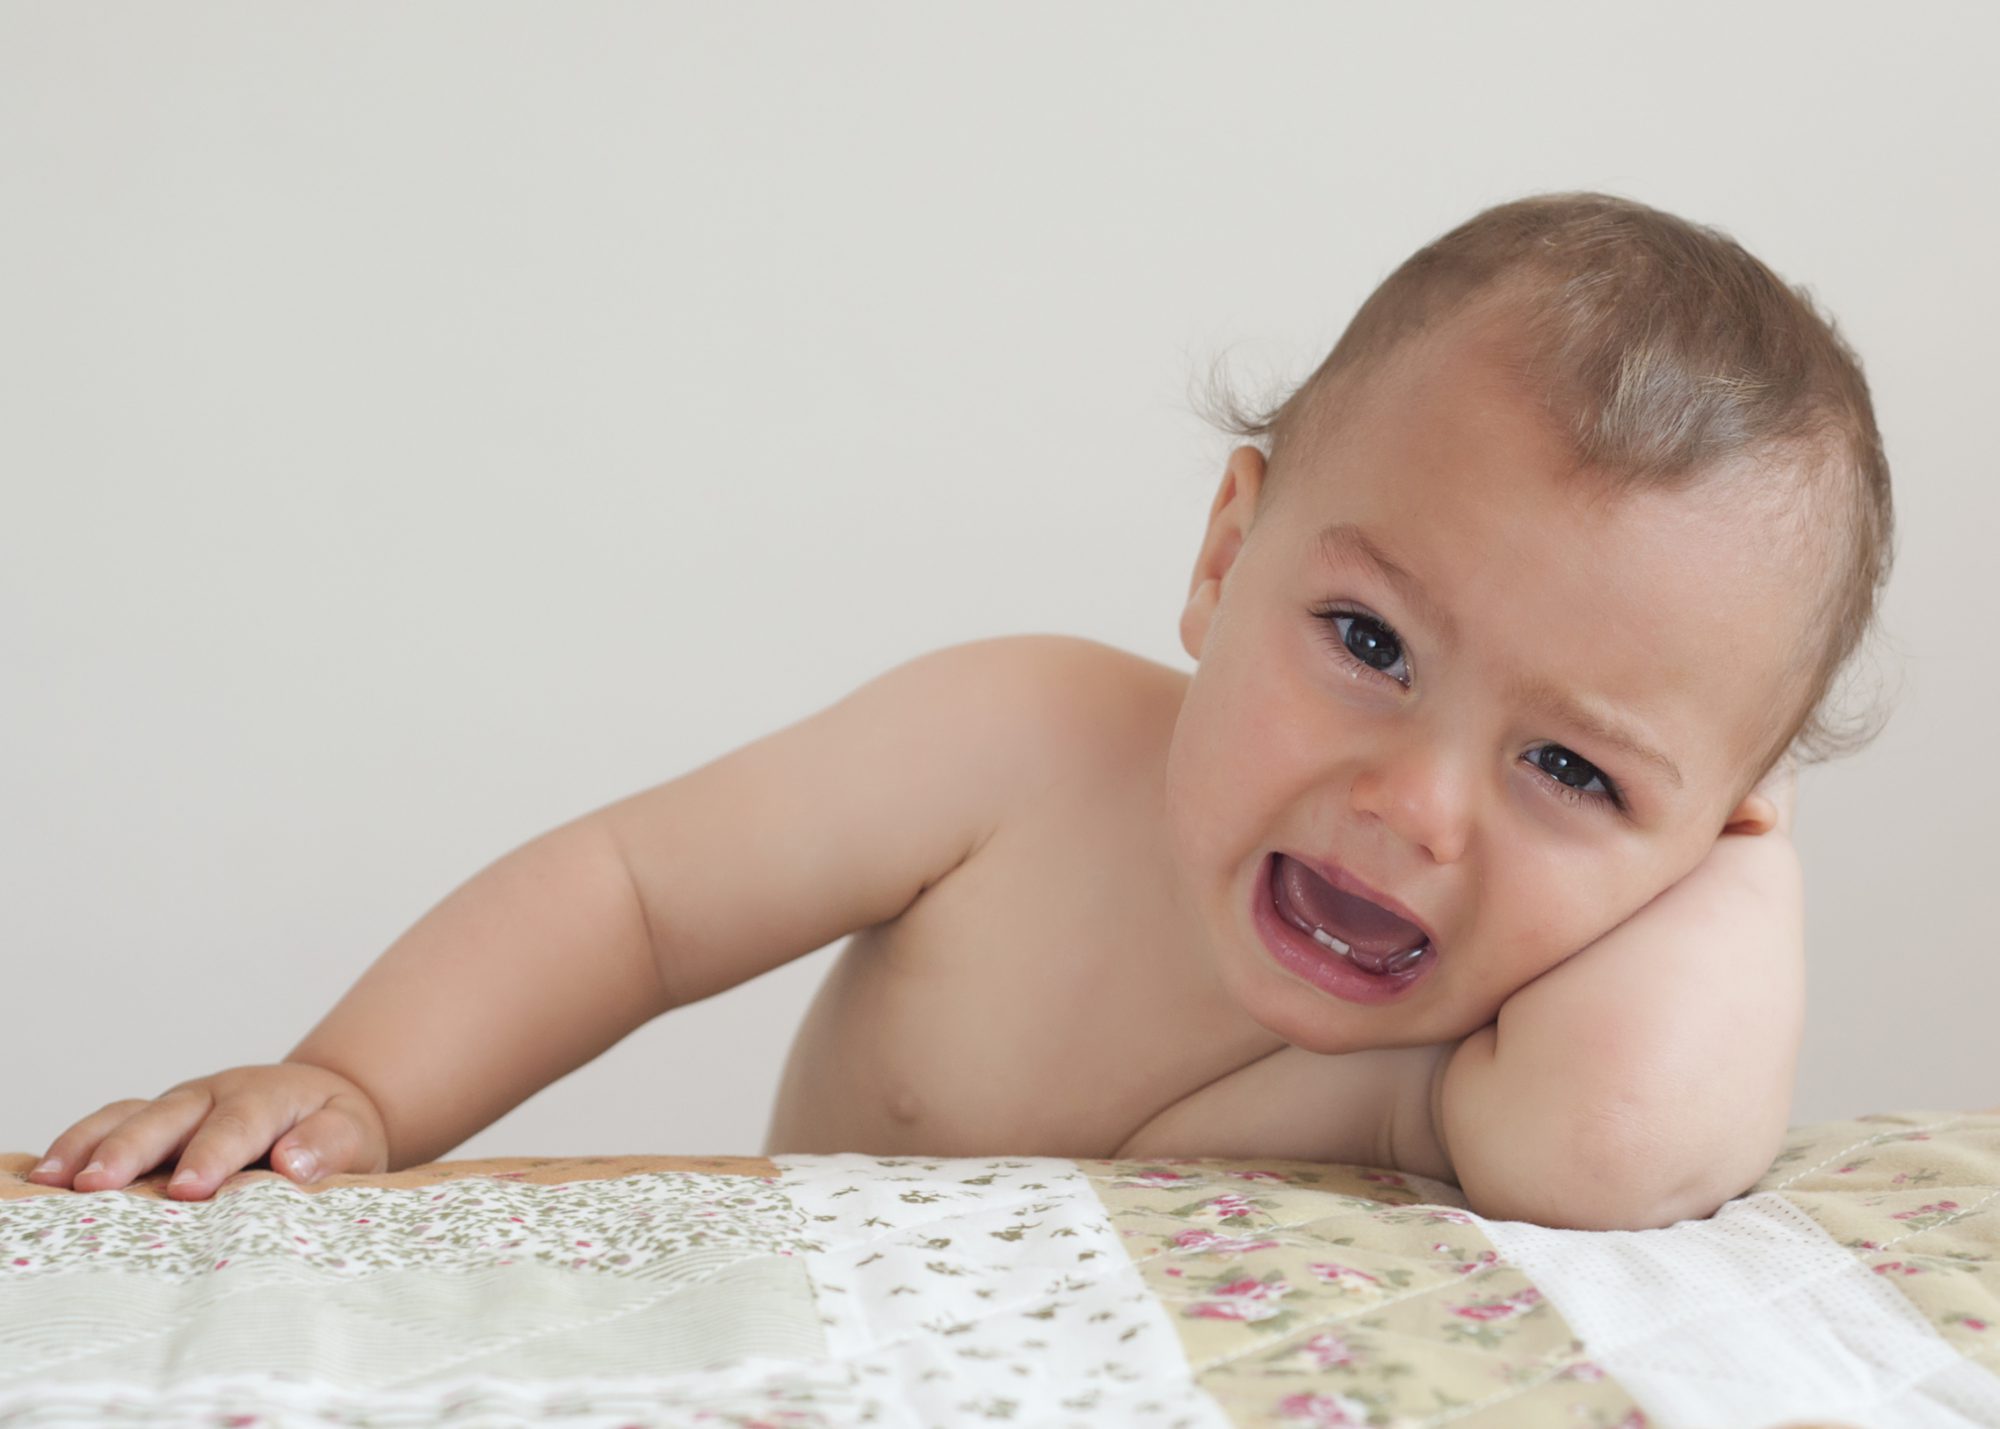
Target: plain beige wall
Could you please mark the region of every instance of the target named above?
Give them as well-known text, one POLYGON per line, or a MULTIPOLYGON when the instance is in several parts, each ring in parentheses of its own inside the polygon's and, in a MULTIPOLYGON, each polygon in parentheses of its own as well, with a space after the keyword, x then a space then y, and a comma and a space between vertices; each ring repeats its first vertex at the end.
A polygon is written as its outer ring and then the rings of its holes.
MULTIPOLYGON (((36 1150, 85 1111, 211 1070, 280 1057, 397 934, 479 867, 548 828, 789 723, 920 650, 1006 631, 1078 632, 1187 669, 1175 622, 1227 442, 1189 414, 1187 384, 1221 354, 1250 388, 1308 371, 1370 289, 1413 248, 1492 202, 1547 188, 1607 188, 1723 228, 1829 307, 1866 362, 1895 475, 1901 539, 1886 617, 1894 721, 1864 757, 1806 775, 1799 808, 1812 949, 1809 1029, 1795 1119, 1997 1104, 1992 719, 2000 694, 1991 558, 2000 518, 1992 454, 1996 112, 1991 9, 1778 7, 1009 5, 195 4, 0 6, 0 901, 10 1033, 0 1085, 0 1149, 36 1150)), ((830 949, 650 1026, 466 1143, 458 1154, 754 1151, 790 1031, 833 954, 830 949)))

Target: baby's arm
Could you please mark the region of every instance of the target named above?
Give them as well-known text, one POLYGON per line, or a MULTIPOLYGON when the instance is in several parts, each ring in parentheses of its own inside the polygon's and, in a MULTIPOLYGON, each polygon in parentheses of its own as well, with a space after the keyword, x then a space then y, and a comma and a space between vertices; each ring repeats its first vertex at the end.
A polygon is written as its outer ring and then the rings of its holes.
POLYGON ((390 1130, 391 1169, 436 1158, 526 1098, 664 1012, 717 994, 859 929, 891 918, 967 854, 1018 781, 1032 740, 1075 683, 1066 646, 1030 637, 1000 638, 932 651, 878 676, 833 705, 679 777, 595 811, 517 851, 441 905, 378 962, 290 1057, 345 1074, 374 1093, 390 1130))
POLYGON ((1780 823, 1765 833, 1723 833, 1700 865, 1614 929, 1509 997, 1495 1020, 1459 1044, 1432 1085, 1434 1128, 1475 1213, 1580 1229, 1642 1229, 1708 1216, 1763 1175, 1780 1148, 1789 1116, 1804 1015, 1803 871, 1789 836, 1789 805, 1780 823))
POLYGON ((1052 752, 1080 745, 1067 733, 1095 713, 1088 693, 1105 685, 1098 645, 1065 636, 1018 636, 972 642, 923 655, 876 677, 830 707, 672 780, 576 819, 511 852, 465 882, 392 945, 281 1064, 239 1068, 180 1084, 158 1098, 114 1102, 59 1135, 37 1183, 93 1192, 118 1188, 175 1157, 192 1176, 174 1195, 198 1199, 269 1150, 274 1169, 291 1170, 291 1152, 311 1152, 321 1173, 378 1172, 430 1161, 661 1013, 722 991, 855 930, 893 918, 970 853, 1038 777, 1051 778, 1052 752))

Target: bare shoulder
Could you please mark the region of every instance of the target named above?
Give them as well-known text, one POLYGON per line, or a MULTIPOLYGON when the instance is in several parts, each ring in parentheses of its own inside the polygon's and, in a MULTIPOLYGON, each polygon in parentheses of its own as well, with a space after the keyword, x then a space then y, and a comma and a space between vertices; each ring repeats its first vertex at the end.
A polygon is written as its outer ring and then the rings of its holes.
POLYGON ((970 641, 905 660, 827 707, 683 774, 584 816, 606 829, 625 861, 672 1006, 697 1001, 856 931, 895 920, 1022 813, 1046 807, 1048 793, 1071 799, 1105 787, 1081 778, 1148 704, 1136 681, 1150 662, 1074 636, 1024 635, 970 641))
POLYGON ((940 675, 971 682, 1004 700, 1045 776, 1067 780, 1084 770, 1105 770, 1148 749, 1145 736, 1171 726, 1186 675, 1136 654, 1083 636, 1036 633, 991 637, 944 648, 924 658, 935 662, 940 675))
POLYGON ((952 867, 970 860, 1009 822, 1041 814, 1055 804, 1099 797, 1125 771, 1141 772, 1148 767, 1146 731, 1169 731, 1177 704, 1173 681, 1186 679, 1165 666, 1095 640, 1065 634, 1023 633, 980 638, 938 648, 911 659, 874 682, 869 720, 913 757, 934 745, 921 779, 939 800, 976 812, 969 840, 962 833, 952 867))
POLYGON ((1040 682, 1044 687, 1067 696, 1065 706, 1103 702, 1106 714, 1127 706, 1145 689, 1161 690, 1170 680, 1187 678, 1154 661, 1097 640, 1069 634, 1033 633, 989 637, 953 646, 934 653, 962 660, 991 662, 993 666, 1040 682))

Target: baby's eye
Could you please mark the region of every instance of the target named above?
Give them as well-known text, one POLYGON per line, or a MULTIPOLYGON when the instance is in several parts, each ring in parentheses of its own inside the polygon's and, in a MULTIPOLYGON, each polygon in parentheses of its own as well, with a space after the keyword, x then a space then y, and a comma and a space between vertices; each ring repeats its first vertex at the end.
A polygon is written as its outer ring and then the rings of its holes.
POLYGON ((1540 747, 1528 757, 1538 768, 1555 778, 1557 787, 1553 791, 1560 797, 1574 803, 1596 800, 1616 806, 1621 804, 1620 795, 1609 779, 1597 768, 1560 745, 1549 744, 1540 747), (1587 787, 1593 783, 1601 785, 1601 791, 1593 793, 1587 787))
MULTIPOLYGON (((1373 617, 1355 611, 1337 610, 1317 612, 1333 631, 1333 643, 1341 656, 1377 671, 1386 671, 1402 660, 1401 641, 1391 627, 1373 617), (1339 629, 1343 621, 1349 628, 1344 632, 1339 629)), ((1399 684, 1408 685, 1410 678, 1391 675, 1399 684)))

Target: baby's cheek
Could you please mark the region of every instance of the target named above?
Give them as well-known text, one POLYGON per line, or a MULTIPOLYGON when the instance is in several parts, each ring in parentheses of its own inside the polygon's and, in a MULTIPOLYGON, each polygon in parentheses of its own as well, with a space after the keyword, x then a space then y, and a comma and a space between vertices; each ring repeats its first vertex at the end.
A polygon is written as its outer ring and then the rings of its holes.
POLYGON ((1192 868, 1224 854, 1242 832, 1238 827, 1245 818, 1245 801, 1241 794, 1232 795, 1231 788, 1239 783, 1228 768, 1213 765, 1179 739, 1169 751, 1164 777, 1163 809, 1173 847, 1184 868, 1192 868))
MULTIPOLYGON (((1607 905, 1601 895, 1594 893, 1589 897, 1546 895, 1522 908, 1523 921, 1517 934, 1509 939, 1510 949, 1504 961, 1518 985, 1524 985, 1567 960, 1624 920, 1625 910, 1607 905)), ((1592 877, 1587 873, 1576 873, 1572 882, 1584 883, 1592 877)))
POLYGON ((1164 799, 1164 828, 1161 836, 1169 866, 1165 873, 1178 885, 1207 885, 1214 876, 1214 866, 1220 857, 1216 844, 1216 824, 1209 812, 1212 802, 1200 790, 1176 784, 1170 778, 1164 799))

